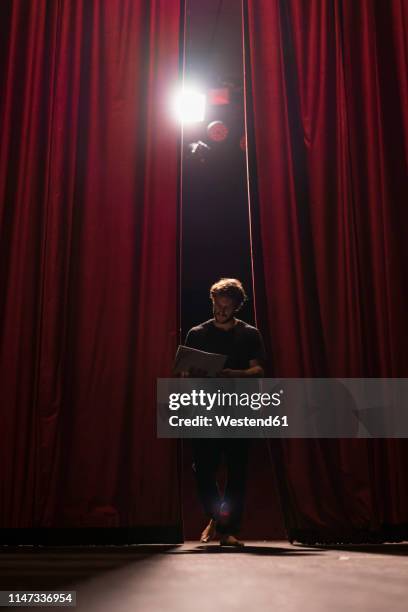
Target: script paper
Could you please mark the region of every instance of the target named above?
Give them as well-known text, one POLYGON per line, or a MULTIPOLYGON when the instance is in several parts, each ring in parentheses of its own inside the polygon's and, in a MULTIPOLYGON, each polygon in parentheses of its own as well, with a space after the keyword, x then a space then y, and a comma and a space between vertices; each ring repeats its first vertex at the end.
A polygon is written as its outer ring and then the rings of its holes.
POLYGON ((207 372, 208 376, 215 377, 224 367, 227 357, 224 355, 214 353, 210 353, 189 347, 181 345, 178 348, 175 359, 174 368, 174 373, 179 373, 183 371, 187 371, 191 368, 203 370, 207 372))

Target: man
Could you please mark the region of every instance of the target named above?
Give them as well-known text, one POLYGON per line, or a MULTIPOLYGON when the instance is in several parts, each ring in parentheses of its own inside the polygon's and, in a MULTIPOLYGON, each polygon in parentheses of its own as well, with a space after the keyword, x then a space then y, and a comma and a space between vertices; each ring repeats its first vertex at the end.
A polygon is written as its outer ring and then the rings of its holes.
MULTIPOLYGON (((221 546, 244 546, 236 536, 239 530, 243 511, 246 469, 248 460, 249 440, 236 438, 226 439, 192 439, 194 467, 199 497, 209 521, 200 538, 201 542, 210 542, 218 530, 221 546), (221 461, 224 455, 227 471, 227 482, 222 500, 216 479, 216 473, 221 461)), ((211 286, 210 295, 213 306, 213 318, 193 328, 188 332, 185 344, 195 349, 226 355, 225 369, 220 372, 218 376, 231 378, 250 377, 263 377, 264 351, 262 338, 259 331, 254 327, 235 317, 247 298, 242 283, 238 279, 223 278, 211 286)), ((207 373, 191 371, 187 375, 198 377, 207 373)))

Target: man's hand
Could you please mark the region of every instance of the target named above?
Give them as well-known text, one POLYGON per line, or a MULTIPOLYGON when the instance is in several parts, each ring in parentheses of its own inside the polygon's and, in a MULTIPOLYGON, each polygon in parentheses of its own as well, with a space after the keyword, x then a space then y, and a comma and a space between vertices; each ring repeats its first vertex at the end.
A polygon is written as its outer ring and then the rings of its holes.
POLYGON ((239 378, 244 376, 243 370, 238 370, 228 368, 221 370, 218 374, 219 377, 234 378, 239 378))
POLYGON ((242 370, 228 368, 221 370, 218 374, 219 377, 236 378, 264 377, 264 371, 258 360, 254 359, 255 360, 250 360, 250 368, 242 370))

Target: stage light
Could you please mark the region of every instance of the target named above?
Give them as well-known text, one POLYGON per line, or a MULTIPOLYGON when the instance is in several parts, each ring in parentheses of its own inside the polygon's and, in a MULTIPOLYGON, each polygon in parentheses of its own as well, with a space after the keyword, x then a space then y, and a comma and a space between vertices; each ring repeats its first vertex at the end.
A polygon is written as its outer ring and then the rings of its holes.
POLYGON ((207 144, 200 140, 196 142, 190 143, 188 146, 189 152, 191 157, 195 157, 197 159, 202 163, 205 163, 206 159, 207 159, 210 148, 207 144))
POLYGON ((197 89, 190 87, 184 87, 181 91, 176 94, 174 100, 174 109, 176 117, 183 123, 189 123, 200 122, 204 120, 205 114, 206 96, 197 89))
POLYGON ((215 142, 219 142, 223 141, 227 138, 229 130, 225 124, 221 121, 212 121, 207 127, 207 133, 209 138, 215 142))
POLYGON ((196 154, 199 151, 207 150, 208 152, 211 148, 205 143, 200 140, 197 141, 189 144, 189 149, 192 155, 196 154))

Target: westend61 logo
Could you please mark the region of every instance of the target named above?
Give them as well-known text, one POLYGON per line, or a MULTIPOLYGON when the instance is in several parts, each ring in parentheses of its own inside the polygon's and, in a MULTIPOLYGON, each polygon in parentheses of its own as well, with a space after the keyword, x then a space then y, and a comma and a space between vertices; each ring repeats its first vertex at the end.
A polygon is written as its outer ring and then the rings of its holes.
POLYGON ((248 407, 254 410, 258 410, 264 407, 274 406, 275 407, 280 406, 283 390, 273 393, 250 393, 222 392, 219 388, 216 392, 210 393, 202 389, 198 390, 194 389, 189 392, 179 393, 170 393, 168 403, 169 409, 174 411, 186 407, 199 407, 209 411, 216 407, 248 407))

